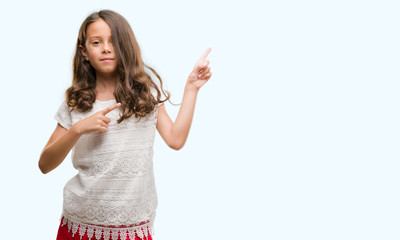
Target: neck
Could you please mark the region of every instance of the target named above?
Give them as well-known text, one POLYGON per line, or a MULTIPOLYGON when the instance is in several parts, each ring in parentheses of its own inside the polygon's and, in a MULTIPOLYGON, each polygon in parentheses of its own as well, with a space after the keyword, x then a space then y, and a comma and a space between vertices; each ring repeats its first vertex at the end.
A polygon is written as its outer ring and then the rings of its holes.
POLYGON ((110 93, 112 94, 114 92, 115 86, 116 83, 118 78, 117 77, 115 74, 111 75, 107 75, 101 74, 96 73, 96 91, 99 93, 110 93))

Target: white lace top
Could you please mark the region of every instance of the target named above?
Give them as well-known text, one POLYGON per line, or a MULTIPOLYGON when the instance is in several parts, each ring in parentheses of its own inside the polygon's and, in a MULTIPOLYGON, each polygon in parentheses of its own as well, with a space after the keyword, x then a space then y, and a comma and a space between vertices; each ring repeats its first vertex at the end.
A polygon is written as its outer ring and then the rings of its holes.
MULTIPOLYGON (((62 225, 67 224, 70 231, 74 234, 78 234, 82 237, 87 232, 89 238, 94 235, 99 240, 103 234, 105 240, 111 236, 113 240, 117 240, 119 235, 124 240, 128 234, 133 240, 135 233, 140 237, 147 236, 148 232, 153 233, 153 224, 158 203, 153 171, 153 147, 158 108, 137 122, 138 118, 132 117, 118 124, 117 121, 122 113, 119 108, 112 111, 106 115, 111 120, 106 133, 83 134, 72 149, 72 164, 80 172, 68 181, 64 187, 63 214, 64 219, 62 225)), ((60 106, 54 117, 60 125, 67 129, 80 120, 116 103, 116 100, 104 101, 96 100, 92 109, 82 113, 77 110, 70 112, 65 100, 60 106)))

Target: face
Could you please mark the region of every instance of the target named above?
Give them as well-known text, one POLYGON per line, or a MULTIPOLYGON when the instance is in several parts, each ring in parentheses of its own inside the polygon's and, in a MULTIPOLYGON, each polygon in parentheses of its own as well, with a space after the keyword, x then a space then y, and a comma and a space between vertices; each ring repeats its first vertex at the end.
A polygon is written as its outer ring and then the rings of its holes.
POLYGON ((117 59, 116 59, 112 43, 112 37, 111 30, 108 24, 104 20, 100 19, 88 25, 86 34, 86 38, 85 47, 79 44, 79 47, 82 53, 96 71, 96 75, 112 76, 115 75, 117 67, 117 59))

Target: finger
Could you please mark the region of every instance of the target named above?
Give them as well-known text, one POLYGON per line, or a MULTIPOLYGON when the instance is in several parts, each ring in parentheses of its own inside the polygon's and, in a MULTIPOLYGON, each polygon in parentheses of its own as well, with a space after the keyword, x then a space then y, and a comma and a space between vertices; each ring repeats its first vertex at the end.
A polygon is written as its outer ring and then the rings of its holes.
POLYGON ((116 103, 118 104, 115 104, 100 111, 105 115, 108 114, 108 113, 117 108, 121 106, 121 103, 116 103))
POLYGON ((108 124, 102 121, 99 122, 101 123, 99 123, 101 127, 103 127, 107 128, 108 126, 108 124))
POLYGON ((211 77, 212 73, 211 72, 207 73, 203 78, 206 80, 209 80, 211 77))
POLYGON ((198 64, 197 63, 193 71, 195 73, 198 75, 200 72, 205 71, 203 70, 207 67, 204 67, 198 64))
POLYGON ((199 72, 203 75, 209 72, 210 72, 210 67, 205 67, 207 68, 202 68, 199 72))
POLYGON ((209 65, 210 61, 209 60, 205 60, 201 65, 203 67, 207 67, 209 65))
POLYGON ((109 124, 111 121, 111 119, 105 116, 100 119, 105 123, 109 124))
POLYGON ((205 65, 196 65, 194 71, 196 74, 202 73, 206 71, 209 67, 205 65))
POLYGON ((200 58, 198 62, 202 63, 202 61, 203 63, 209 54, 211 50, 211 48, 208 48, 203 54, 200 58))
POLYGON ((206 68, 203 70, 203 69, 199 71, 198 77, 202 77, 208 73, 210 72, 210 68, 208 67, 206 68))

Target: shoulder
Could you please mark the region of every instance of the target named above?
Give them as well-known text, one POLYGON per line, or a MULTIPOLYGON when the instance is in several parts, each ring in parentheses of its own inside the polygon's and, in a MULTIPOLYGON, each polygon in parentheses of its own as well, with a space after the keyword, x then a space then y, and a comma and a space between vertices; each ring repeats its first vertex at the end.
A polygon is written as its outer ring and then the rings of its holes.
POLYGON ((58 110, 60 112, 71 112, 72 108, 73 107, 69 107, 65 99, 61 101, 58 105, 59 105, 58 110))
POLYGON ((65 100, 63 100, 59 105, 59 106, 54 116, 54 117, 58 122, 60 125, 66 129, 68 129, 70 128, 72 124, 71 113, 71 108, 67 104, 65 100))

